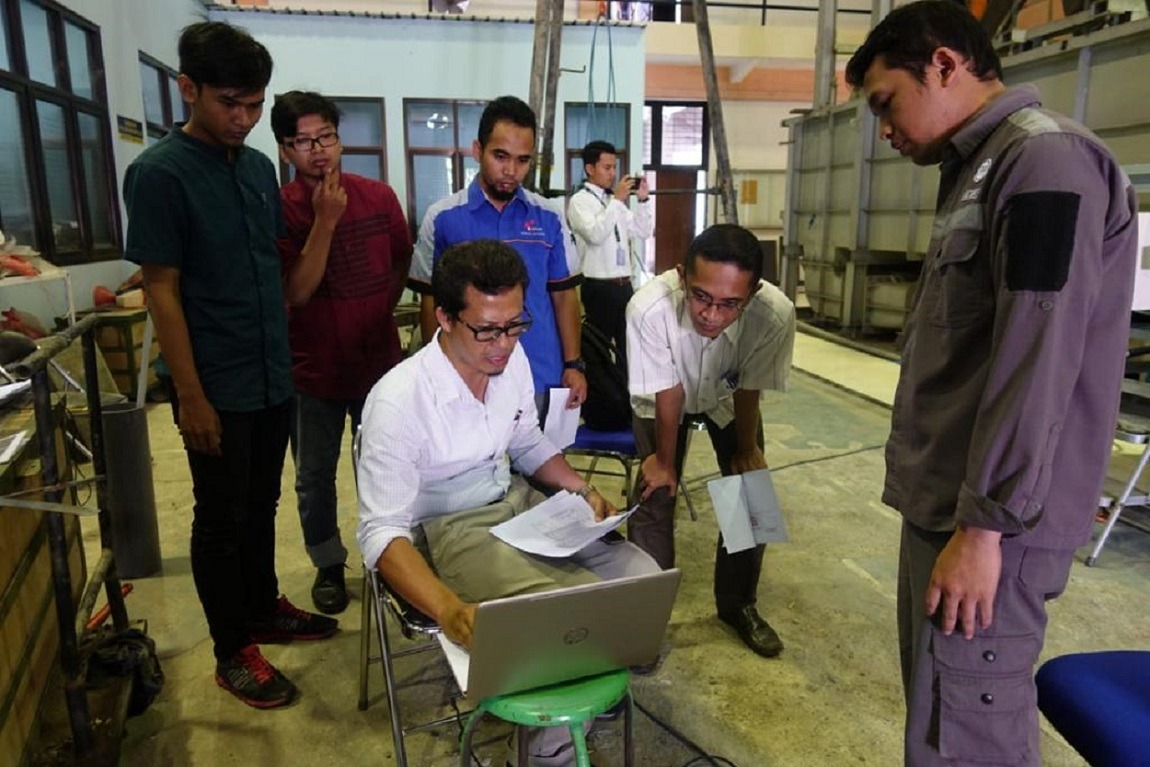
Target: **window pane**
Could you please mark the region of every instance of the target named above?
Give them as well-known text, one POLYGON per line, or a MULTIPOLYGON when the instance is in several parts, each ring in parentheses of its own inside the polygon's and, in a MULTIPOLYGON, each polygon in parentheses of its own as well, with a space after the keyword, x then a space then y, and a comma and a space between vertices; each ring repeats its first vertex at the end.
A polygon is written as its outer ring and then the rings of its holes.
POLYGON ((412 159, 413 175, 413 195, 415 203, 414 223, 417 227, 422 224, 423 217, 430 205, 452 192, 452 161, 450 157, 440 156, 414 155, 412 159))
POLYGON ((25 48, 27 55, 30 79, 54 86, 58 85, 56 76, 49 32, 49 22, 47 12, 41 7, 27 0, 23 0, 20 10, 23 27, 25 48))
POLYGON ((21 243, 37 247, 24 150, 25 137, 22 130, 19 105, 16 94, 10 91, 0 89, 0 226, 7 238, 16 237, 21 243))
POLYGON ((85 178, 85 190, 91 222, 91 235, 92 245, 97 247, 113 245, 109 220, 110 206, 108 190, 108 166, 100 118, 86 113, 79 113, 78 118, 81 146, 80 154, 85 178))
POLYGON ((139 66, 144 106, 145 121, 150 123, 161 125, 165 124, 163 113, 163 95, 161 91, 158 70, 154 67, 141 61, 139 66))
POLYGON ((383 133, 380 106, 378 102, 336 102, 342 113, 339 130, 341 141, 346 146, 381 147, 383 133))
POLYGON ((186 121, 187 117, 187 106, 183 101, 179 90, 177 78, 169 75, 167 81, 171 107, 173 123, 186 121))
POLYGON ((379 155, 359 154, 349 154, 345 152, 340 159, 341 170, 376 180, 382 181, 381 172, 381 164, 379 155))
POLYGON ((662 107, 662 155, 661 160, 662 164, 701 166, 703 162, 703 106, 671 106, 667 105, 662 107))
POLYGON ((6 14, 0 11, 0 69, 8 70, 12 69, 7 43, 6 14))
POLYGON ((653 111, 651 106, 644 106, 643 113, 643 152, 642 157, 644 166, 651 164, 652 150, 652 115, 653 111))
POLYGON ((565 141, 567 149, 580 149, 592 140, 608 141, 622 151, 628 147, 627 130, 627 107, 622 105, 612 105, 597 103, 592 105, 580 104, 568 104, 565 108, 565 141))
POLYGON ((580 154, 569 156, 568 163, 568 168, 567 185, 569 189, 575 189, 581 186, 586 177, 585 168, 580 154))
POLYGON ((475 179, 479 172, 479 164, 468 154, 463 156, 463 183, 465 189, 475 179))
POLYGON ((452 106, 450 102, 425 102, 405 104, 405 117, 407 125, 407 135, 408 147, 437 148, 454 148, 455 140, 453 127, 452 106))
POLYGON ((486 104, 460 104, 457 109, 459 122, 457 141, 459 150, 466 152, 470 152, 472 144, 477 139, 480 120, 486 104))
POLYGON ((65 22, 65 35, 69 68, 73 93, 82 98, 94 99, 94 88, 89 56, 89 32, 69 22, 65 22))
POLYGON ((75 202, 72 189, 71 165, 66 141, 64 108, 41 100, 36 105, 43 152, 42 161, 47 184, 53 237, 57 252, 80 250, 81 244, 75 202))

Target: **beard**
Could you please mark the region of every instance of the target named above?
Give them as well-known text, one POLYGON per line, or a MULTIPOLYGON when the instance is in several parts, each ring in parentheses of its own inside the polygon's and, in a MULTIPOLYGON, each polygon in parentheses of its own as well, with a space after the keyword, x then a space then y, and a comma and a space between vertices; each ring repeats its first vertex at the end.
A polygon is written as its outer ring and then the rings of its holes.
POLYGON ((507 202, 513 199, 519 187, 509 191, 505 191, 496 186, 491 186, 487 189, 489 196, 501 202, 507 202))

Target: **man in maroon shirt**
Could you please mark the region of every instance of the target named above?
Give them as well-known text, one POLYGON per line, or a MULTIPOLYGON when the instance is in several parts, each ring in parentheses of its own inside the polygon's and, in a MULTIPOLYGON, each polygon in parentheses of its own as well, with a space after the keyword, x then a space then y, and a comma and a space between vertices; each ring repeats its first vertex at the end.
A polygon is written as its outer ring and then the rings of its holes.
POLYGON ((392 188, 378 181, 340 172, 339 110, 333 102, 317 93, 293 91, 277 97, 270 117, 282 160, 294 166, 295 178, 281 189, 288 235, 278 241, 283 263, 284 294, 289 306, 289 335, 295 391, 291 435, 300 517, 307 551, 318 572, 311 592, 317 609, 330 614, 344 610, 348 602, 344 573, 347 552, 339 535, 335 479, 345 420, 350 414, 353 432, 359 425, 364 400, 373 384, 403 357, 393 313, 403 289, 412 254, 412 243, 403 212, 392 188))

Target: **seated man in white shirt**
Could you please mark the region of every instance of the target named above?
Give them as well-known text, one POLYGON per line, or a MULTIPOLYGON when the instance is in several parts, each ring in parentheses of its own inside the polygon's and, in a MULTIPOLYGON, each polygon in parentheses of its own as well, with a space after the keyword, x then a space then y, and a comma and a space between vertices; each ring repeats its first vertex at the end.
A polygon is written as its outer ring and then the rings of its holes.
MULTIPOLYGON (((674 567, 673 517, 676 487, 682 473, 688 420, 703 419, 723 476, 767 468, 759 404, 762 389, 785 390, 791 363, 795 330, 795 306, 779 289, 762 279, 761 245, 751 232, 731 223, 710 227, 693 240, 682 264, 651 281, 637 292, 628 306, 629 385, 635 417, 635 436, 642 462, 637 488, 644 502, 628 521, 629 538, 667 568, 674 567)), ((748 647, 762 656, 773 657, 783 650, 782 642, 755 607, 764 550, 762 545, 732 554, 725 550, 721 535, 715 551, 714 592, 718 617, 733 628, 748 647)))
MULTIPOLYGON (((616 513, 611 504, 570 467, 560 452, 539 430, 530 367, 517 340, 532 324, 522 305, 528 273, 514 249, 495 240, 478 240, 449 247, 435 264, 432 280, 438 329, 431 343, 387 373, 369 393, 364 407, 358 472, 360 515, 357 538, 366 562, 373 563, 392 589, 439 623, 450 639, 469 647, 477 602, 495 598, 659 571, 653 559, 632 544, 595 542, 568 559, 549 559, 522 553, 490 535, 488 529, 527 507, 529 491, 521 478, 512 478, 512 467, 541 486, 582 494, 599 518, 616 513)), ((529 746, 533 765, 568 764, 574 756, 564 728, 538 730, 529 746)))

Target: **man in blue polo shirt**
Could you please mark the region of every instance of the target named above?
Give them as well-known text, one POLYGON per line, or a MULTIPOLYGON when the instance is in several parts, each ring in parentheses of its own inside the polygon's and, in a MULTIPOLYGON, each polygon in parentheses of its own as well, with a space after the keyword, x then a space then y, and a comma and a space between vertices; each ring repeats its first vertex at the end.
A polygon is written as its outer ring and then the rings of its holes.
POLYGON ((579 261, 562 215, 542 197, 521 187, 531 166, 536 136, 536 117, 528 105, 514 96, 503 96, 489 103, 481 116, 477 140, 473 142, 472 155, 481 167, 474 181, 466 188, 430 206, 421 225, 410 274, 409 287, 422 294, 420 324, 424 342, 429 342, 437 326, 431 286, 432 266, 446 248, 456 243, 482 239, 496 239, 511 245, 525 262, 529 279, 524 304, 534 323, 520 341, 529 361, 541 414, 548 388, 561 386, 571 389, 566 406, 573 409, 585 400, 587 386, 581 356, 579 301, 575 289, 582 279, 575 265, 579 261))
POLYGON ((293 391, 281 271, 275 236, 285 234, 280 196, 271 160, 243 143, 260 117, 273 64, 267 50, 243 31, 224 23, 204 22, 186 27, 179 40, 179 88, 191 117, 142 154, 127 170, 123 188, 129 219, 125 257, 141 265, 151 313, 166 365, 173 411, 187 454, 194 494, 191 552, 193 576, 214 645, 217 684, 254 708, 271 708, 288 704, 299 694, 295 686, 263 657, 256 643, 325 638, 337 631, 337 620, 300 611, 279 595, 275 567, 275 515, 288 437, 290 398, 293 391))

